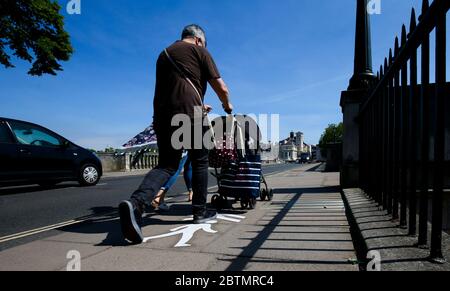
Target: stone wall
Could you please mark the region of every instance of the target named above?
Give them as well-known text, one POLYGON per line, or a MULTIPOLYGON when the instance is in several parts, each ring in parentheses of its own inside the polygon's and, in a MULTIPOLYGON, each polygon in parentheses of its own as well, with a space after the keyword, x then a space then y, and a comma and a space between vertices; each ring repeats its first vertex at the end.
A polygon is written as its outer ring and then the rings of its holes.
POLYGON ((102 163, 104 173, 105 172, 119 172, 126 171, 126 167, 125 156, 126 155, 118 156, 114 154, 98 154, 99 157, 102 163))
POLYGON ((134 170, 152 169, 157 166, 158 160, 158 153, 149 151, 139 155, 139 153, 131 153, 113 154, 109 154, 103 153, 98 155, 102 163, 104 173, 111 172, 128 172, 134 170), (138 154, 139 158, 135 161, 135 156, 138 154), (135 163, 133 166, 133 161, 135 163))

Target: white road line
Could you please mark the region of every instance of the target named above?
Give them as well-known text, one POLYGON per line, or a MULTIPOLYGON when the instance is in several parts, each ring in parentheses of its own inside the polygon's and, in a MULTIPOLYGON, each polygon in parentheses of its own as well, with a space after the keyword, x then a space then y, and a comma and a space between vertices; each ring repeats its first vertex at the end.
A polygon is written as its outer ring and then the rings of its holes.
POLYGON ((0 238, 0 243, 3 243, 8 241, 15 240, 33 235, 45 232, 59 228, 77 224, 79 224, 88 220, 90 219, 85 219, 87 220, 73 220, 57 224, 31 230, 11 235, 3 237, 0 238))
POLYGON ((33 235, 53 230, 60 228, 69 226, 83 223, 91 220, 96 217, 98 217, 107 216, 117 212, 108 212, 110 213, 106 213, 99 215, 86 216, 85 218, 76 219, 51 225, 22 232, 2 237, 0 237, 0 243, 3 243, 9 241, 15 240, 33 235))

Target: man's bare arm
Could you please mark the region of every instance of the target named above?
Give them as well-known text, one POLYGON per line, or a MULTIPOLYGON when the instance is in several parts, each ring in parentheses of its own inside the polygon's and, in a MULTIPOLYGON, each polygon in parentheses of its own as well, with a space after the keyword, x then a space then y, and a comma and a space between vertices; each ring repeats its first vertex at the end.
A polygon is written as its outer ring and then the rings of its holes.
POLYGON ((213 79, 209 81, 210 84, 213 89, 221 101, 226 112, 230 114, 232 113, 233 109, 233 107, 229 99, 229 91, 227 86, 223 80, 224 79, 218 78, 220 79, 213 79))

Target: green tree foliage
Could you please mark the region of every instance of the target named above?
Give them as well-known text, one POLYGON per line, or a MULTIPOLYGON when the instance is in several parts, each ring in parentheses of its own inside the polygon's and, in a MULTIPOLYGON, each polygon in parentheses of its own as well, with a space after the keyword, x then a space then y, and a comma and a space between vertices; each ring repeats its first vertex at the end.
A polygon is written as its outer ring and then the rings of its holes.
POLYGON ((7 68, 15 67, 11 62, 11 55, 32 63, 32 66, 28 74, 35 76, 40 76, 44 74, 56 75, 56 71, 62 71, 62 68, 58 61, 68 61, 73 51, 68 33, 64 30, 64 18, 59 12, 61 8, 57 2, 52 0, 0 0, 0 63, 7 68))
POLYGON ((322 149, 324 145, 336 143, 341 143, 343 139, 343 123, 338 123, 340 124, 331 124, 326 128, 324 133, 321 137, 319 144, 319 145, 322 149))
POLYGON ((115 153, 116 151, 117 150, 112 147, 108 147, 106 148, 105 148, 104 152, 107 153, 115 153))

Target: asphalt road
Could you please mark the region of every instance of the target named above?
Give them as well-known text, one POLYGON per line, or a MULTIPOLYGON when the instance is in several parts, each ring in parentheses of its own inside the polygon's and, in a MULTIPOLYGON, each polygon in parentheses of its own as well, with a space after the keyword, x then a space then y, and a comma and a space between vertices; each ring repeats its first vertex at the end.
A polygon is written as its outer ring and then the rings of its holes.
MULTIPOLYGON (((74 183, 65 183, 50 189, 45 189, 35 186, 0 189, 0 251, 18 245, 55 234, 59 230, 50 230, 33 235, 2 242, 2 238, 13 235, 22 234, 28 231, 50 226, 57 224, 74 220, 104 215, 110 213, 115 213, 117 205, 123 200, 129 198, 131 194, 141 183, 143 176, 123 176, 125 177, 103 178, 97 186, 88 188, 83 188, 74 183)), ((184 201, 188 196, 180 193, 187 192, 181 176, 169 193, 169 202, 184 201)), ((264 167, 264 174, 269 175, 285 171, 299 166, 300 165, 270 165, 264 167)), ((210 175, 210 187, 217 186, 216 179, 210 175)))

